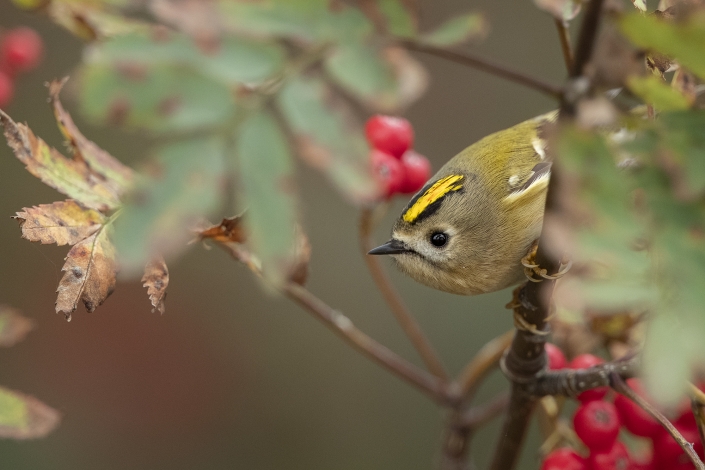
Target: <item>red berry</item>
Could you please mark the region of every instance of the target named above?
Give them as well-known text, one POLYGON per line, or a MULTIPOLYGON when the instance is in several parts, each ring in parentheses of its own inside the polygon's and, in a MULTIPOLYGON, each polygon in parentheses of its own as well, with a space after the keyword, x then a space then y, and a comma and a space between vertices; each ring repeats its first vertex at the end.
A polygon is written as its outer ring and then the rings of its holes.
MULTIPOLYGON (((600 358, 591 354, 582 354, 577 356, 569 363, 568 368, 571 369, 585 369, 604 363, 604 361, 600 358)), ((608 387, 600 387, 583 392, 576 397, 582 402, 586 402, 596 400, 600 400, 604 398, 608 391, 608 387)))
POLYGON ((560 448, 553 451, 546 456, 541 466, 541 470, 587 470, 585 459, 578 455, 574 450, 567 448, 560 448))
MULTIPOLYGON (((678 444, 664 429, 661 429, 653 439, 653 443, 655 459, 662 468, 670 469, 678 465, 684 464, 688 464, 689 460, 682 448, 678 444)), ((690 428, 681 428, 676 426, 678 430, 688 442, 692 443, 695 451, 703 459, 703 445, 701 441, 697 430, 690 428)))
POLYGON ((548 361, 548 366, 550 370, 557 370, 565 368, 567 363, 566 359, 562 351, 558 347, 551 343, 545 343, 545 351, 547 355, 548 361))
POLYGON ((589 466, 593 470, 629 470, 631 464, 629 454, 624 444, 620 441, 615 441, 610 449, 603 451, 592 451, 588 459, 589 466))
POLYGON ((401 162, 392 156, 379 150, 373 149, 370 154, 370 158, 374 174, 380 187, 383 196, 389 198, 400 191, 401 186, 403 182, 404 174, 401 162))
MULTIPOLYGON (((620 394, 615 397, 614 404, 618 412, 621 421, 624 427, 633 434, 642 437, 652 437, 661 429, 661 425, 644 410, 625 396, 620 394)), ((635 379, 628 379, 626 383, 640 396, 647 399, 639 380, 635 379)))
POLYGON ((37 66, 41 57, 43 46, 42 39, 33 29, 26 27, 20 27, 11 30, 5 34, 0 44, 0 55, 4 64, 13 72, 25 71, 33 68, 37 66))
POLYGON ((0 72, 0 108, 5 107, 11 100, 13 96, 14 92, 14 87, 13 83, 11 79, 8 75, 1 71, 0 72))
POLYGON ((591 401, 582 404, 577 410, 573 418, 573 425, 576 433, 589 449, 598 451, 602 451, 610 449, 617 438, 620 428, 620 422, 616 409, 612 403, 601 401, 591 401))
POLYGON ((401 188, 401 192, 405 194, 413 194, 420 190, 431 176, 431 165, 428 159, 424 156, 412 150, 408 150, 401 156, 401 161, 404 172, 404 176, 401 188))
POLYGON ((413 142, 413 129, 408 120, 397 117, 381 115, 375 115, 368 120, 365 127, 366 136, 371 146, 376 149, 383 151, 395 157, 400 158, 408 149, 412 148, 413 142))

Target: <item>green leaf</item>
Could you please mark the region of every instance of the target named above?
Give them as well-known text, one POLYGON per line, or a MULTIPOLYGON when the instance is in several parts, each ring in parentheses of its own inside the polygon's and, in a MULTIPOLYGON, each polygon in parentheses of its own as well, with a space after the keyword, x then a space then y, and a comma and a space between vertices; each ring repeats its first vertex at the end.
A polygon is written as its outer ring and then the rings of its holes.
POLYGON ((371 101, 376 97, 394 93, 396 83, 392 68, 381 58, 377 49, 361 43, 342 44, 325 62, 325 69, 338 84, 358 97, 371 101))
POLYGON ((118 251, 121 267, 134 275, 157 254, 173 254, 184 249, 186 244, 192 237, 190 229, 193 224, 211 213, 221 203, 224 186, 224 143, 218 138, 196 138, 168 144, 159 149, 157 158, 152 163, 147 174, 140 177, 133 191, 129 194, 122 213, 115 223, 114 243, 118 251))
POLYGON ((378 6, 380 11, 384 16, 386 20, 388 32, 395 36, 409 38, 416 36, 417 32, 417 21, 401 0, 378 0, 378 6))
POLYGON ((475 40, 484 38, 488 31, 488 25, 484 15, 477 13, 467 13, 452 18, 433 31, 422 35, 421 41, 430 45, 441 47, 448 47, 460 44, 470 40, 475 40))
MULTIPOLYGON (((203 16, 217 18, 217 26, 229 33, 261 38, 282 37, 301 43, 322 43, 330 41, 359 39, 370 35, 373 31, 373 26, 359 10, 341 3, 333 7, 328 0, 262 0, 257 2, 221 0, 213 3, 207 2, 200 6, 203 16)), ((157 15, 166 16, 167 20, 184 26, 188 25, 189 13, 186 9, 173 8, 168 11, 158 11, 157 15)))
POLYGON ((117 64, 124 63, 144 65, 148 67, 167 66, 177 66, 186 68, 228 85, 239 83, 256 83, 270 78, 282 69, 285 55, 282 47, 274 43, 252 41, 230 36, 222 38, 211 50, 204 51, 197 46, 192 38, 180 33, 173 33, 160 38, 155 34, 134 34, 122 36, 112 39, 92 49, 89 56, 92 63, 117 64))
POLYGON ((54 429, 59 424, 60 416, 58 412, 33 397, 1 387, 0 388, 0 438, 26 439, 43 437, 54 429))
POLYGON ((676 405, 685 392, 686 386, 691 374, 691 363, 692 359, 698 351, 697 343, 702 341, 704 331, 700 330, 694 330, 692 325, 683 324, 681 319, 667 311, 658 312, 650 322, 643 354, 645 384, 650 396, 659 403, 670 405, 676 405))
POLYGON ((661 113, 658 123, 661 140, 659 156, 663 159, 668 159, 681 168, 680 172, 674 172, 670 173, 672 183, 677 185, 679 176, 683 184, 682 191, 677 191, 681 188, 675 188, 677 192, 676 196, 688 199, 702 197, 705 192, 705 131, 705 112, 701 110, 661 113))
POLYGON ((683 21, 675 22, 670 22, 652 15, 643 15, 639 13, 633 13, 624 16, 618 21, 622 32, 636 45, 674 58, 701 78, 705 80, 705 11, 700 11, 683 21))
POLYGON ((80 79, 82 88, 80 99, 81 109, 88 118, 112 124, 123 124, 159 132, 190 131, 220 125, 232 118, 235 108, 233 94, 227 86, 209 79, 191 70, 175 66, 159 66, 151 68, 141 64, 125 63, 116 66, 96 63, 82 67, 80 79))
POLYGON ((646 103, 654 105, 658 110, 665 111, 669 111, 686 109, 690 107, 690 103, 687 97, 674 88, 670 86, 661 79, 653 75, 643 77, 639 77, 635 76, 629 77, 627 82, 629 89, 646 103))
POLYGON ((274 119, 266 113, 258 113, 251 116, 241 125, 237 142, 237 151, 241 175, 240 178, 242 203, 247 212, 244 219, 249 234, 248 238, 261 262, 264 276, 277 285, 286 280, 293 261, 294 239, 296 223, 296 196, 292 161, 285 136, 274 119))
POLYGON ((368 147, 363 138, 361 128, 354 124, 349 111, 333 102, 331 93, 319 78, 293 78, 282 90, 278 97, 278 105, 296 139, 300 154, 307 163, 325 173, 342 193, 353 202, 362 203, 375 199, 378 194, 378 189, 373 177, 368 159, 368 147))
POLYGON ((324 64, 326 71, 334 82, 373 109, 382 112, 390 113, 397 112, 417 99, 426 88, 427 78, 423 68, 403 50, 398 48, 390 48, 379 50, 363 43, 343 43, 327 59, 324 64))
POLYGON ((106 212, 119 207, 120 203, 116 190, 104 179, 103 175, 97 174, 82 160, 68 159, 35 135, 28 126, 14 122, 7 114, 0 110, 0 122, 3 126, 8 144, 14 152, 16 157, 25 165, 28 171, 49 186, 77 201, 85 206, 102 212, 106 212))

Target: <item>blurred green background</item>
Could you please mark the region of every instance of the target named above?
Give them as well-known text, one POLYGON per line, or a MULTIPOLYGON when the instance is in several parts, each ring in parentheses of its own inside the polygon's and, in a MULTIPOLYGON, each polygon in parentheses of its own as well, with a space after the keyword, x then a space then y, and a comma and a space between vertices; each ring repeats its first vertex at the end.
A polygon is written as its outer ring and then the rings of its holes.
MULTIPOLYGON (((70 324, 54 312, 55 291, 67 248, 33 244, 21 239, 16 222, 9 218, 22 208, 63 198, 28 173, 3 143, 0 156, 0 301, 18 308, 37 322, 37 329, 16 347, 0 351, 1 384, 36 396, 64 414, 59 428, 45 439, 24 442, 0 441, 0 468, 17 469, 312 469, 429 469, 437 463, 445 413, 423 395, 354 352, 295 305, 266 293, 246 270, 216 250, 193 246, 184 257, 169 263, 171 279, 165 316, 151 313, 145 291, 137 281, 122 280, 109 300, 92 315, 79 308, 70 324)), ((304 220, 313 248, 309 288, 331 305, 344 311, 362 330, 414 362, 421 363, 383 303, 367 273, 357 247, 357 215, 319 175, 300 164, 304 220)), ((484 135, 551 109, 554 103, 539 94, 470 69, 418 54, 432 76, 428 93, 406 113, 416 128, 416 149, 430 158, 435 170, 456 153, 484 135)), ((451 14, 473 8, 485 12, 493 28, 487 40, 474 49, 487 56, 558 83, 565 74, 553 21, 530 2, 442 0, 421 2, 421 28, 434 26, 451 14)), ((392 277, 452 372, 457 372, 486 341, 512 327, 511 316, 503 306, 509 299, 508 291, 469 299, 437 292, 392 272, 392 277)), ((8 1, 0 5, 0 28, 27 25, 36 28, 47 42, 42 68, 20 78, 14 100, 6 111, 57 148, 63 148, 47 99, 46 81, 71 74, 81 55, 81 43, 45 18, 16 10, 8 1)), ((73 113, 83 133, 124 162, 135 165, 147 156, 145 136, 92 125, 73 113)), ((498 420, 473 439, 473 459, 481 468, 487 466, 498 431, 498 420)), ((479 401, 493 396, 508 385, 500 373, 494 373, 478 395, 479 401)), ((536 440, 531 438, 519 468, 537 468, 536 440)), ((398 200, 375 238, 385 242, 392 221, 406 201, 398 200)))

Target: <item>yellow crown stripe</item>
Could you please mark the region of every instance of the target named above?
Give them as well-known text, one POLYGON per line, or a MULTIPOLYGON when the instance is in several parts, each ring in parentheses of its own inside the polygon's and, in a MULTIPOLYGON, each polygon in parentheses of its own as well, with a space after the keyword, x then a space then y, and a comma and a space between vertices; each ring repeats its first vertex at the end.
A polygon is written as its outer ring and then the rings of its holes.
POLYGON ((422 195, 416 201, 403 215, 403 220, 409 223, 413 222, 432 204, 451 191, 456 191, 462 188, 463 175, 450 175, 439 180, 435 183, 422 195))

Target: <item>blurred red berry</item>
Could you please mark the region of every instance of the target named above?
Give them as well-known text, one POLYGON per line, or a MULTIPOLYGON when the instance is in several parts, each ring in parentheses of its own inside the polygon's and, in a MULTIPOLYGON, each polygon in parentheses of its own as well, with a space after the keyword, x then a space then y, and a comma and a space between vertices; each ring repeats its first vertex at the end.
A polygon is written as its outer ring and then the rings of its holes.
POLYGON ((631 470, 631 464, 628 451, 625 445, 620 441, 615 441, 610 449, 603 451, 593 451, 588 458, 588 463, 591 470, 631 470))
MULTIPOLYGON (((604 363, 604 361, 600 358, 591 354, 582 354, 577 356, 569 363, 568 368, 571 369, 585 369, 604 363)), ((586 402, 596 400, 602 400, 608 392, 608 387, 600 387, 583 392, 576 397, 582 402, 586 402)))
POLYGON ((413 129, 408 120, 397 117, 381 115, 375 115, 368 120, 365 127, 366 136, 371 146, 375 149, 383 151, 397 158, 401 158, 404 153, 413 146, 413 129))
MULTIPOLYGON (((623 426, 634 435, 645 437, 653 437, 661 428, 660 424, 644 410, 625 396, 620 394, 615 397, 614 404, 618 412, 623 426)), ((642 385, 638 379, 628 379, 627 384, 641 397, 648 399, 644 392, 642 385)))
POLYGON ((0 108, 3 108, 9 104, 13 96, 14 90, 14 85, 12 79, 8 75, 1 71, 0 72, 0 108))
POLYGON ((545 343, 545 349, 548 360, 548 366, 550 370, 557 370, 565 368, 567 363, 566 359, 562 351, 555 345, 551 343, 545 343))
POLYGON ((696 429, 697 425, 695 417, 689 407, 688 409, 681 411, 680 413, 674 422, 674 425, 684 428, 689 428, 696 429))
POLYGON ((413 194, 420 190, 425 184, 431 176, 431 165, 428 159, 424 156, 412 150, 408 150, 401 156, 401 162, 404 172, 404 176, 401 188, 401 193, 408 194, 413 194))
POLYGON ((553 451, 546 456, 541 466, 541 470, 587 470, 585 459, 580 456, 573 450, 569 448, 560 448, 553 451))
POLYGON ((389 154, 379 150, 373 149, 370 154, 370 158, 374 174, 382 190, 382 194, 385 198, 389 198, 400 191, 404 177, 404 171, 401 162, 397 159, 389 154))
POLYGON ((12 72, 19 72, 29 70, 37 66, 41 58, 43 47, 42 39, 33 29, 26 27, 18 27, 7 32, 2 38, 0 42, 0 61, 12 72))
POLYGON ((616 409, 612 403, 601 401, 592 401, 584 403, 577 409, 573 418, 573 425, 576 433, 589 449, 598 451, 602 451, 610 449, 616 440, 620 429, 620 422, 616 409))
MULTIPOLYGON (((690 460, 683 450, 675 440, 664 429, 660 429, 653 439, 653 444, 655 459, 660 467, 666 469, 670 470, 676 466, 689 464, 690 460)), ((676 426, 678 430, 688 442, 692 443, 695 451, 702 460, 703 457, 703 445, 699 437, 697 429, 687 428, 683 428, 676 426)))

